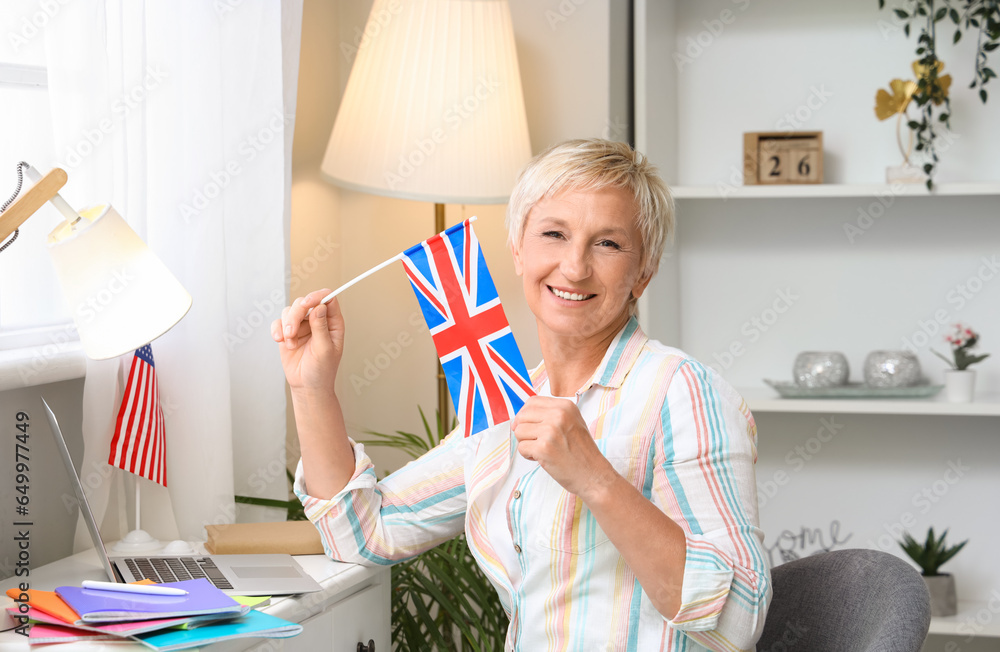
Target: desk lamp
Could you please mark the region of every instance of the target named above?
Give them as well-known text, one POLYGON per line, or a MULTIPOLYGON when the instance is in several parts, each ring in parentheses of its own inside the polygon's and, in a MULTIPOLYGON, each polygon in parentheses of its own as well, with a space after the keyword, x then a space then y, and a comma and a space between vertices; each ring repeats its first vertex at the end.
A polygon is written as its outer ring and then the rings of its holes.
MULTIPOLYGON (((377 195, 435 203, 435 234, 445 229, 444 208, 445 203, 505 204, 518 174, 531 155, 529 138, 509 5, 506 0, 376 0, 371 10, 360 47, 343 96, 321 168, 325 178, 342 187, 377 195)), ((448 424, 448 393, 446 379, 438 366, 438 411, 441 425, 448 424)))
POLYGON ((61 286, 86 355, 95 360, 107 359, 133 351, 165 333, 187 313, 192 301, 190 295, 111 205, 101 205, 77 212, 57 193, 68 180, 64 170, 56 168, 43 176, 34 168, 23 162, 18 166, 19 182, 22 168, 35 184, 0 213, 0 241, 6 240, 48 200, 65 218, 48 236, 48 248, 61 286))

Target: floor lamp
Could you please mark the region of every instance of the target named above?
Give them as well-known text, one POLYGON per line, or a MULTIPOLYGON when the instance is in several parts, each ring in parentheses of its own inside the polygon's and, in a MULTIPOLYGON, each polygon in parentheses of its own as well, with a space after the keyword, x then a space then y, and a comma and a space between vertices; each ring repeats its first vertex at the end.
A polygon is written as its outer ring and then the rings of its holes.
MULTIPOLYGON (((321 168, 326 178, 339 186, 356 191, 435 204, 435 234, 445 229, 445 203, 506 204, 517 174, 530 157, 531 152, 510 12, 506 0, 375 0, 343 97, 321 168)), ((442 426, 448 423, 448 389, 440 364, 438 370, 438 409, 442 426)))

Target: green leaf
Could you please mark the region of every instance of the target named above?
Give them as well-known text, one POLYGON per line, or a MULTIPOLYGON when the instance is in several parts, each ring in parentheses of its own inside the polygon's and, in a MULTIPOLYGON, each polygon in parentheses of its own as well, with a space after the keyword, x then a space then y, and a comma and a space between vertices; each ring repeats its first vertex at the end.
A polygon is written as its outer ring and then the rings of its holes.
POLYGON ((288 509, 291 501, 287 500, 283 501, 272 499, 257 497, 240 496, 234 496, 234 501, 239 504, 245 504, 257 506, 288 509))
POLYGON ((908 38, 910 35, 910 25, 907 23, 904 27, 904 33, 908 38))
POLYGON ((948 14, 948 7, 940 7, 936 12, 934 18, 934 22, 938 22, 945 18, 948 14))
POLYGON ((878 0, 879 7, 880 11, 882 9, 884 9, 884 0, 878 0))
POLYGON ((957 44, 960 40, 962 36, 962 32, 958 30, 956 30, 953 36, 953 44, 957 44))
POLYGON ((1000 47, 1000 43, 993 42, 990 42, 983 44, 982 49, 987 52, 991 52, 997 49, 997 47, 1000 47))
MULTIPOLYGON (((424 601, 421 597, 417 597, 409 602, 413 606, 420 623, 420 629, 429 636, 433 641, 444 649, 449 649, 448 644, 443 637, 424 601)), ((415 581, 419 582, 419 578, 415 581)))
POLYGON ((966 544, 968 540, 950 548, 946 544, 947 528, 939 538, 935 536, 934 529, 930 528, 925 542, 921 545, 907 533, 903 533, 903 540, 898 543, 906 553, 921 569, 923 575, 928 576, 937 575, 940 567, 958 553, 966 544))
POLYGON ((981 100, 984 104, 987 102, 987 91, 984 89, 980 89, 979 94, 979 96, 981 100))
MULTIPOLYGON (((958 12, 952 7, 949 12, 952 22, 957 25, 960 21, 960 16, 958 12)), ((961 33, 956 30, 956 34, 960 37, 961 33)), ((958 39, 956 36, 955 43, 958 39)))
POLYGON ((895 12, 896 16, 904 20, 908 19, 909 18, 909 14, 905 11, 897 8, 898 9, 894 9, 894 14, 895 12))

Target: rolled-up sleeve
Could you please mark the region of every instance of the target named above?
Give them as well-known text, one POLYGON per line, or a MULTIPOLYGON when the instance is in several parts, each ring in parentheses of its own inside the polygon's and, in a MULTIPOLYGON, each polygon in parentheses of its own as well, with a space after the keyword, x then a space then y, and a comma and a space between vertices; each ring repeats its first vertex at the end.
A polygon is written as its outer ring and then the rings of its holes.
POLYGON ((680 610, 668 623, 710 650, 752 650, 762 630, 771 592, 769 570, 763 548, 763 534, 759 527, 754 466, 756 459, 756 427, 752 416, 741 396, 712 370, 690 359, 678 367, 661 410, 661 433, 656 450, 657 464, 654 472, 653 500, 686 531, 686 554, 680 610))
POLYGON ((455 432, 432 450, 380 481, 376 477, 374 467, 362 444, 351 441, 355 458, 355 470, 349 482, 339 493, 327 500, 309 496, 300 461, 295 474, 294 491, 303 505, 306 516, 319 530, 327 556, 335 560, 370 565, 388 565, 411 558, 455 536, 463 530, 466 507, 466 493, 464 477, 464 441, 459 432, 455 432))

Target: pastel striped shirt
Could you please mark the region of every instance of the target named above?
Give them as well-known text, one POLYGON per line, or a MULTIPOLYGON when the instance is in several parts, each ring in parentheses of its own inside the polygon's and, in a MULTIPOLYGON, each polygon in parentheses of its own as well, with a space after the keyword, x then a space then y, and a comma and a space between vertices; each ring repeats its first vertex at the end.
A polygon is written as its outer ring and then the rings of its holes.
MULTIPOLYGON (((508 423, 463 439, 457 430, 435 449, 379 482, 362 444, 354 444, 356 470, 348 485, 329 501, 308 496, 299 465, 294 488, 331 558, 355 563, 386 565, 408 559, 465 531, 473 555, 495 587, 511 622, 507 636, 507 648, 518 650, 752 651, 761 631, 772 590, 758 522, 755 476, 756 427, 749 409, 737 392, 714 372, 678 350, 648 339, 633 318, 615 338, 593 376, 577 393, 578 406, 602 452, 621 475, 683 528, 687 542, 680 611, 669 620, 655 610, 636 578, 584 503, 564 489, 537 466, 518 480, 513 491, 500 495, 514 455, 508 423), (486 514, 496 500, 504 503, 522 577, 515 591, 486 532, 486 514)), ((544 364, 532 372, 533 385, 540 388, 547 380, 544 364)))

